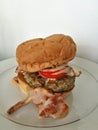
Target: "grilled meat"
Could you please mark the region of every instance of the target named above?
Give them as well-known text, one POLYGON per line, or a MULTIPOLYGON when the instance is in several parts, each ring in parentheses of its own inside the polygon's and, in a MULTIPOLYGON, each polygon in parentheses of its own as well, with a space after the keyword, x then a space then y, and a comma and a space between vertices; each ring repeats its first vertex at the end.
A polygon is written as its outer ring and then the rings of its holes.
POLYGON ((38 72, 33 73, 29 73, 25 72, 23 73, 25 81, 31 86, 29 87, 35 88, 39 87, 43 87, 47 86, 45 87, 55 93, 56 92, 57 93, 58 92, 62 92, 71 90, 74 86, 75 81, 75 77, 73 76, 66 76, 62 78, 56 79, 57 80, 53 79, 55 80, 49 79, 47 82, 47 79, 42 77, 43 76, 40 76, 38 72))

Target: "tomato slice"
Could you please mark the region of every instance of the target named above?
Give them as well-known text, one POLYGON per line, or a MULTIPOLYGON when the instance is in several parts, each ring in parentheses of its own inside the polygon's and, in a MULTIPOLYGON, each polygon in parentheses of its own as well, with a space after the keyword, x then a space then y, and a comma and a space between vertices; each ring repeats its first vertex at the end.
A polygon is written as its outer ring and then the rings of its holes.
POLYGON ((47 78, 60 78, 66 75, 66 72, 55 74, 55 73, 60 71, 61 70, 57 70, 53 72, 47 71, 40 71, 39 74, 44 77, 47 78))

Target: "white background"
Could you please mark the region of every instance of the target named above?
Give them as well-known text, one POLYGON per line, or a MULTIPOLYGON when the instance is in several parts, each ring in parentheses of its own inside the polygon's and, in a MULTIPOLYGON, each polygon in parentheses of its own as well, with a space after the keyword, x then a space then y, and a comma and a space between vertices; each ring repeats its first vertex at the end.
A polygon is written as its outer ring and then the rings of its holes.
POLYGON ((0 60, 15 56, 15 52, 17 45, 26 40, 31 39, 37 37, 45 37, 54 33, 63 33, 72 36, 78 47, 77 56, 80 56, 84 58, 87 58, 98 63, 98 11, 98 0, 0 0, 0 60))

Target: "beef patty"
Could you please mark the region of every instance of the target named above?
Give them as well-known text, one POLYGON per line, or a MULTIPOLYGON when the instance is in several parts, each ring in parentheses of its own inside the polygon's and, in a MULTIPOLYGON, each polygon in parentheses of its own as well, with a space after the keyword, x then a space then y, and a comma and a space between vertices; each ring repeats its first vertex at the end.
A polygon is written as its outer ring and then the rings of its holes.
POLYGON ((75 76, 68 76, 68 75, 63 77, 59 79, 50 79, 44 78, 41 76, 40 76, 38 72, 33 73, 29 73, 25 72, 23 73, 24 77, 25 80, 27 84, 28 83, 30 87, 34 88, 41 87, 47 87, 45 88, 55 93, 60 92, 67 92, 71 90, 74 86, 75 80, 75 76))

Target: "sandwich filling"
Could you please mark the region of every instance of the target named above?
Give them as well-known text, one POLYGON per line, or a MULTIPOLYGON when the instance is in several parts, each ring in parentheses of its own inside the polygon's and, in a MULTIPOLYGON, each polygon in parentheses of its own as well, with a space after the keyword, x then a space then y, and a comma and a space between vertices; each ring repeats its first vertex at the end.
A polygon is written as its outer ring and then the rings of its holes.
POLYGON ((68 75, 58 79, 47 79, 41 76, 41 74, 40 76, 38 72, 33 73, 29 73, 25 72, 23 73, 24 77, 25 80, 27 84, 28 83, 30 87, 35 88, 39 87, 43 87, 43 86, 47 89, 48 89, 53 92, 56 93, 54 92, 58 93, 56 92, 62 92, 71 90, 74 86, 75 80, 75 76, 68 76, 68 75))
POLYGON ((77 71, 72 67, 68 65, 62 64, 64 65, 59 66, 55 68, 53 68, 45 69, 39 72, 28 72, 22 71, 18 68, 16 72, 17 72, 19 76, 20 72, 23 77, 25 81, 30 87, 34 89, 39 87, 43 87, 48 90, 52 92, 53 93, 58 93, 67 92, 73 89, 75 82, 75 77, 80 75, 80 71, 77 71))

